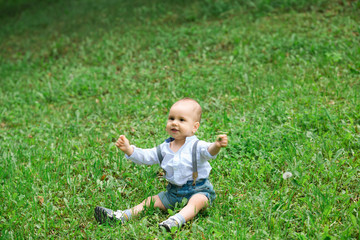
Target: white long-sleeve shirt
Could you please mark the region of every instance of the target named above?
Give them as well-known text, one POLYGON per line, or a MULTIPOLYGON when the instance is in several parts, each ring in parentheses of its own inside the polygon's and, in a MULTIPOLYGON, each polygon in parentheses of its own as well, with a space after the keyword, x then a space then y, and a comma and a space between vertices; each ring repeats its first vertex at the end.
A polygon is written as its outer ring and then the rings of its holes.
MULTIPOLYGON (((188 181, 193 180, 192 173, 193 173, 192 162, 192 151, 193 145, 198 138, 195 135, 187 138, 184 144, 175 154, 170 148, 170 141, 166 141, 160 145, 161 152, 163 159, 161 166, 166 172, 165 178, 171 183, 180 186, 184 185, 188 181)), ((198 179, 208 178, 211 170, 211 167, 208 160, 215 159, 217 155, 212 156, 207 149, 212 144, 204 141, 199 141, 197 147, 197 153, 198 179)), ((159 164, 156 147, 149 149, 142 149, 132 145, 135 151, 129 156, 125 154, 125 157, 138 164, 144 164, 148 165, 159 164)))

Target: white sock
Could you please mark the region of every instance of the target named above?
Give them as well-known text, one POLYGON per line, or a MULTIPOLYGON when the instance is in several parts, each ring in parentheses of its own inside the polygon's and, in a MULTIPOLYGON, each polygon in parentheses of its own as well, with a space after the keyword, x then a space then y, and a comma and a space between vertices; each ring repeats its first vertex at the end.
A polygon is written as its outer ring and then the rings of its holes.
POLYGON ((123 211, 125 212, 124 213, 127 215, 128 219, 126 220, 130 220, 132 216, 131 209, 127 209, 123 211))
POLYGON ((185 222, 186 222, 184 217, 180 214, 179 213, 171 217, 170 218, 175 220, 179 225, 180 228, 185 222))

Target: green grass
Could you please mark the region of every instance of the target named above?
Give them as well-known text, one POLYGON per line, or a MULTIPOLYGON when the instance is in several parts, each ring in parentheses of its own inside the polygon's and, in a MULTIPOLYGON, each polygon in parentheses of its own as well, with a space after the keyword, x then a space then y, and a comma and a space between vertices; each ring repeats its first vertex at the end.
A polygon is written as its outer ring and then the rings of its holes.
POLYGON ((0 239, 47 238, 216 239, 360 239, 360 216, 360 163, 360 5, 358 1, 300 1, 284 0, 230 1, 114 1, 49 1, 18 0, 0 2, 0 239), (113 144, 119 134, 126 134, 132 143, 142 148, 153 147, 166 138, 165 125, 168 111, 173 102, 183 97, 197 98, 203 108, 203 119, 197 136, 204 140, 213 142, 217 133, 228 132, 230 143, 212 163, 211 180, 217 193, 217 199, 212 207, 201 213, 178 233, 170 234, 160 232, 156 225, 170 215, 149 207, 140 217, 122 226, 98 226, 93 217, 94 206, 100 205, 117 209, 128 208, 163 190, 167 183, 158 176, 158 166, 139 166, 127 161, 113 144), (282 174, 288 170, 294 177, 283 181, 282 174))

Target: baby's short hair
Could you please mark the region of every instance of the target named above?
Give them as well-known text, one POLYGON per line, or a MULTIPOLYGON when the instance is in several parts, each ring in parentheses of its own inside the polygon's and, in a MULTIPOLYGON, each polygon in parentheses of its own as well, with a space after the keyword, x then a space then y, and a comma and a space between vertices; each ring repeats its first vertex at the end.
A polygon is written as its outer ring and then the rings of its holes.
POLYGON ((195 100, 191 98, 186 97, 186 98, 181 99, 176 102, 175 104, 178 103, 185 101, 185 102, 189 102, 193 103, 194 111, 194 112, 196 115, 196 121, 200 122, 201 121, 202 109, 200 104, 195 100))

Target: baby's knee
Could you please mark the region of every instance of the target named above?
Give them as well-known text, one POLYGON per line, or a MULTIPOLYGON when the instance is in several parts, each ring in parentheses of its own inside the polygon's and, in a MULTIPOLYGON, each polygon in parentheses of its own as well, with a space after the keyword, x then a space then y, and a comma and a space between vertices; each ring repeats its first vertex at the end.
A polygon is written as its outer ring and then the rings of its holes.
POLYGON ((165 208, 160 199, 158 195, 153 196, 149 197, 143 201, 144 204, 149 207, 150 206, 152 206, 156 208, 165 209, 165 208))
POLYGON ((155 198, 154 200, 154 196, 149 196, 151 197, 147 197, 143 202, 146 206, 149 206, 154 204, 156 200, 155 198))
POLYGON ((207 207, 209 203, 209 201, 208 197, 204 194, 199 193, 194 195, 190 198, 190 199, 188 203, 189 204, 203 207, 207 207))

